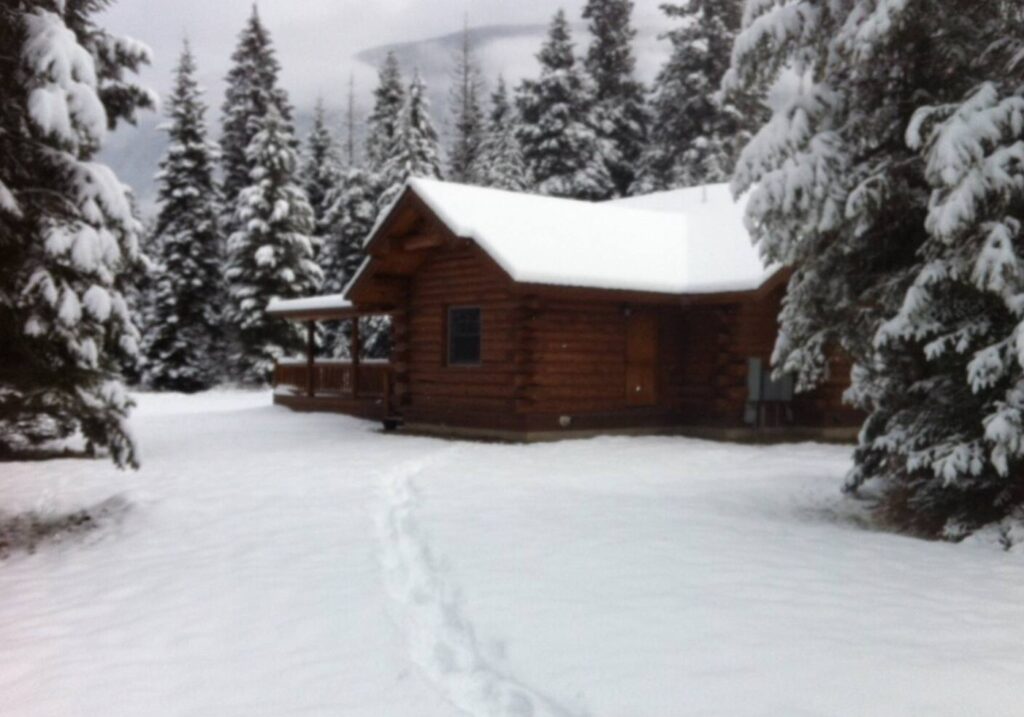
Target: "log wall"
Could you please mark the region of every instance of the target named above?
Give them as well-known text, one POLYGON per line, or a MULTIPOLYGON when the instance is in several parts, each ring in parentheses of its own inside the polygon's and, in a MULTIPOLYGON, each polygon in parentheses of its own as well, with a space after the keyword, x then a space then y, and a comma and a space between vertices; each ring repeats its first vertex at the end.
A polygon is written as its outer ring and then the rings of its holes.
MULTIPOLYGON (((407 423, 512 431, 545 431, 687 425, 742 427, 747 393, 747 359, 753 356, 769 361, 777 332, 777 317, 784 287, 761 299, 735 303, 655 306, 582 296, 570 289, 538 292, 512 283, 500 268, 476 246, 468 242, 433 252, 406 284, 404 304, 394 316, 394 385, 397 405, 407 423), (628 314, 643 311, 658 318, 656 398, 652 405, 628 405, 626 384, 628 314), (447 361, 447 310, 455 305, 481 308, 482 360, 478 366, 450 366, 447 361)), ((836 359, 830 383, 812 394, 798 395, 792 406, 796 425, 823 427, 855 424, 859 417, 840 403, 849 368, 836 359)))
MULTIPOLYGON (((554 430, 561 415, 571 416, 572 426, 583 428, 619 426, 678 425, 742 427, 747 396, 748 358, 756 357, 769 364, 777 332, 777 317, 784 291, 783 286, 769 296, 740 303, 680 306, 648 306, 614 302, 577 301, 567 298, 526 299, 520 341, 526 362, 520 381, 523 389, 519 408, 531 430, 554 430), (642 407, 628 405, 626 393, 626 369, 627 311, 653 313, 659 319, 656 404, 642 407)), ((839 357, 833 357, 830 382, 810 394, 798 394, 792 403, 793 424, 817 427, 848 426, 858 423, 860 416, 843 405, 840 397, 848 382, 849 366, 839 357)))
POLYGON ((626 325, 620 306, 604 303, 542 300, 532 297, 528 300, 521 331, 521 344, 526 367, 523 373, 521 409, 526 412, 569 414, 618 410, 624 406, 626 325))
POLYGON ((434 252, 409 281, 404 311, 397 315, 395 325, 397 385, 401 409, 407 422, 514 429, 520 427, 516 415, 516 343, 519 300, 511 291, 511 283, 498 266, 475 245, 464 243, 457 247, 434 252), (475 366, 452 366, 447 363, 447 308, 458 306, 480 307, 481 311, 481 363, 475 366))
MULTIPOLYGON (((778 330, 777 319, 785 289, 781 287, 762 299, 722 305, 695 305, 686 308, 678 318, 669 318, 666 325, 670 334, 677 336, 681 346, 665 357, 667 380, 672 385, 686 423, 734 426, 743 425, 743 413, 748 391, 747 384, 748 358, 759 358, 765 366, 769 365, 778 330)), ((849 363, 837 352, 830 357, 830 379, 814 392, 796 394, 792 403, 793 423, 803 426, 827 427, 856 425, 862 416, 842 404, 842 395, 849 382, 849 363)))

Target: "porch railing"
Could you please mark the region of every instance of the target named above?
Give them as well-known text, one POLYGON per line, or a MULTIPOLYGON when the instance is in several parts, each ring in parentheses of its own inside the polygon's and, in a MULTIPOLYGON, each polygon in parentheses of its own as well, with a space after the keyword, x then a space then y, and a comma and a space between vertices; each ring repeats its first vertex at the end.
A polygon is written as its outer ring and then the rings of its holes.
POLYGON ((356 367, 348 360, 315 360, 312 367, 312 382, 310 378, 308 361, 302 359, 285 359, 277 362, 274 371, 274 386, 293 389, 295 393, 316 396, 333 396, 373 398, 386 398, 390 395, 391 381, 391 364, 385 361, 363 360, 356 367))

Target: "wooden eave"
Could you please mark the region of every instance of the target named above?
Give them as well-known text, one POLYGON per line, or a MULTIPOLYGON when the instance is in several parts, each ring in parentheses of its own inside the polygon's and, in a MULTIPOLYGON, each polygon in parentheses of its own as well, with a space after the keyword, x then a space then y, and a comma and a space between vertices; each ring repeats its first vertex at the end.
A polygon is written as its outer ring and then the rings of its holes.
POLYGON ((342 308, 275 310, 268 310, 267 314, 274 317, 295 321, 311 321, 342 320, 367 316, 389 314, 394 308, 386 305, 375 305, 367 304, 342 308))
POLYGON ((620 289, 611 289, 525 282, 517 282, 513 281, 513 290, 517 293, 552 297, 571 298, 575 300, 632 304, 669 305, 676 305, 679 301, 680 294, 660 292, 650 292, 620 289))
POLYGON ((703 293, 685 293, 647 292, 631 290, 611 289, 517 282, 513 282, 516 293, 568 297, 581 301, 614 302, 626 304, 636 304, 678 306, 713 304, 727 304, 761 300, 777 288, 785 284, 793 271, 783 268, 771 275, 758 287, 752 289, 703 293))

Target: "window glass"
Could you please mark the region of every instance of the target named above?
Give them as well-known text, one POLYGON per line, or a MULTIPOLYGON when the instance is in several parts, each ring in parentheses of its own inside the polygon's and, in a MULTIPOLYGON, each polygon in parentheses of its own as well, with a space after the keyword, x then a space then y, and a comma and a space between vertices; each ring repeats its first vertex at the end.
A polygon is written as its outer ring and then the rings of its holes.
POLYGON ((448 363, 454 365, 480 364, 481 349, 481 312, 479 308, 473 307, 449 308, 448 319, 448 363))

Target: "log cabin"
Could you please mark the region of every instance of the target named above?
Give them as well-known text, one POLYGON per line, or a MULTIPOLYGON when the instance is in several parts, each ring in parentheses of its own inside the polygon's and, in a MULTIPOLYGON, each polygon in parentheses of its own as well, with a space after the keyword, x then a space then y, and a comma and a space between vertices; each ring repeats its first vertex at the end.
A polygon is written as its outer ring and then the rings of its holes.
POLYGON ((274 370, 274 402, 299 410, 340 411, 413 431, 507 440, 539 440, 604 432, 676 432, 728 439, 801 438, 848 440, 861 417, 841 403, 849 368, 839 355, 830 359, 830 381, 812 392, 795 395, 791 379, 773 380, 769 364, 788 275, 783 267, 764 265, 745 230, 743 202, 734 202, 726 185, 713 185, 598 203, 525 194, 412 178, 366 239, 364 261, 342 294, 270 302, 270 315, 307 324, 307 356, 280 362, 274 370), (358 319, 382 314, 391 317, 391 355, 385 362, 362 359, 358 319), (349 360, 316 358, 315 321, 351 321, 349 360))

